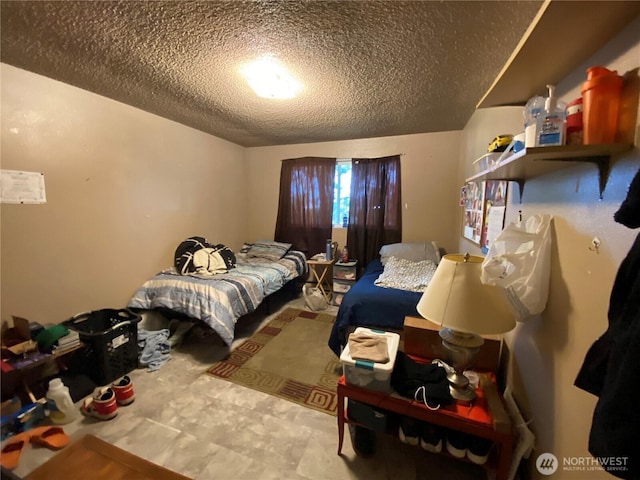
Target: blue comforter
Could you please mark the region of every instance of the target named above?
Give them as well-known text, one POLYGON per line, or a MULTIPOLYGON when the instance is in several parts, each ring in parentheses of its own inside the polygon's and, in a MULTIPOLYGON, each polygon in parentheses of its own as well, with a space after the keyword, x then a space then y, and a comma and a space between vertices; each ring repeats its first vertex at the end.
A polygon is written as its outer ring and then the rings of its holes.
POLYGON ((419 316, 416 306, 423 293, 413 292, 391 288, 378 287, 373 283, 384 270, 381 260, 375 259, 367 267, 363 275, 349 290, 343 298, 328 343, 332 351, 339 356, 341 352, 341 345, 344 345, 348 327, 366 326, 383 329, 388 328, 403 329, 405 316, 419 316))
POLYGON ((128 308, 149 310, 156 308, 165 308, 203 321, 220 335, 225 344, 231 345, 234 338, 235 325, 238 318, 255 310, 266 297, 283 287, 287 282, 306 272, 306 258, 303 252, 291 250, 277 262, 256 258, 249 258, 242 254, 237 254, 237 266, 225 273, 208 276, 194 274, 188 275, 179 275, 174 267, 161 272, 145 282, 134 294, 128 304, 128 308))

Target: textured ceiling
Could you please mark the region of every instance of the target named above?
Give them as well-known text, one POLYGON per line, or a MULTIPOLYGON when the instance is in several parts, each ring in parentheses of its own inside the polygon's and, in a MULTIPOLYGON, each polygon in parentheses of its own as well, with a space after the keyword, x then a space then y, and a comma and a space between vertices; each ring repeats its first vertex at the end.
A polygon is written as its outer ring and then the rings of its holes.
POLYGON ((1 61, 131 105, 244 146, 278 145, 455 130, 462 130, 477 103, 495 79, 539 9, 541 1, 207 1, 1 1, 1 61), (300 96, 290 100, 271 100, 258 98, 239 75, 240 64, 268 53, 277 57, 304 86, 300 96))

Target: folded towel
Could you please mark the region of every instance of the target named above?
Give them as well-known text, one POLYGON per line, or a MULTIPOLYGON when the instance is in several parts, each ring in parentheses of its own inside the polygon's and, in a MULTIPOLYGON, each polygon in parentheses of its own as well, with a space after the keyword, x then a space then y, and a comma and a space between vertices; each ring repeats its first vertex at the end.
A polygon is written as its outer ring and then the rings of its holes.
POLYGON ((385 363, 389 362, 387 339, 385 335, 371 334, 361 332, 350 334, 348 339, 349 351, 351 358, 355 360, 366 360, 378 363, 385 363))

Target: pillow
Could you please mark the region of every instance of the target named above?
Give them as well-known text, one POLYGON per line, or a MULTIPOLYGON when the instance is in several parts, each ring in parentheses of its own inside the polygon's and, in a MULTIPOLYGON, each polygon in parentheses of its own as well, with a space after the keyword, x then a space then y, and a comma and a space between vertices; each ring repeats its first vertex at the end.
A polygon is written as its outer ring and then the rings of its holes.
POLYGON ((280 259, 288 252, 292 245, 293 244, 271 241, 259 240, 251 246, 247 253, 248 257, 269 259, 267 260, 276 261, 280 259))
POLYGON ((380 287, 400 289, 419 293, 423 292, 431 280, 435 272, 437 265, 430 260, 413 261, 402 259, 393 256, 389 258, 384 270, 374 282, 374 284, 380 287))
POLYGON ((411 261, 416 262, 424 260, 429 260, 438 265, 441 257, 438 246, 434 240, 422 243, 397 243, 382 246, 379 252, 383 267, 390 257, 394 257, 411 261))

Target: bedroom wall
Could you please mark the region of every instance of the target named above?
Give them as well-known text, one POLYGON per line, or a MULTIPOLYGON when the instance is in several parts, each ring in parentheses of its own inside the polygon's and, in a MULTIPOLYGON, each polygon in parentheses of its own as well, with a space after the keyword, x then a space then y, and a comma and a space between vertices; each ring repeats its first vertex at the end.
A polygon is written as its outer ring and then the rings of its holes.
MULTIPOLYGON (((532 478, 547 478, 538 473, 534 461, 543 452, 553 453, 562 464, 565 458, 590 457, 587 446, 596 397, 576 388, 573 383, 589 347, 606 329, 609 298, 617 269, 638 233, 614 222, 613 215, 626 195, 630 181, 640 166, 640 154, 637 148, 618 158, 612 169, 602 200, 598 199, 598 178, 595 166, 587 165, 573 167, 526 182, 521 204, 515 183, 510 184, 510 199, 507 209, 507 222, 516 220, 517 210, 522 209, 524 219, 531 215, 547 213, 553 214, 551 272, 549 298, 545 313, 527 323, 519 325, 505 337, 511 354, 509 382, 525 415, 537 437, 536 446, 527 468, 532 478), (602 244, 598 253, 589 250, 591 239, 598 236, 602 244)), ((565 102, 581 96, 579 89, 588 66, 601 65, 622 73, 634 70, 636 81, 640 58, 640 44, 637 33, 640 29, 640 20, 636 20, 613 40, 557 86, 557 93, 565 102)), ((464 129, 459 181, 472 174, 471 163, 477 156, 477 149, 488 142, 495 134, 521 131, 521 114, 510 109, 488 109, 477 111, 464 129)), ((602 471, 577 470, 556 472, 552 477, 572 480, 613 478, 602 471)), ((458 244, 460 249, 478 253, 478 248, 460 236, 458 244)), ((640 123, 635 122, 635 145, 639 140, 640 123)))
MULTIPOLYGON (((311 156, 343 158, 367 158, 401 154, 402 200, 404 205, 403 216, 403 240, 407 242, 433 239, 449 251, 457 247, 456 214, 459 186, 456 172, 461 132, 434 133, 282 146, 248 148, 246 153, 249 191, 249 224, 248 233, 251 238, 273 238, 277 214, 280 171, 280 161, 284 159, 311 156)), ((346 242, 346 229, 334 229, 333 238, 342 247, 346 242)))
POLYGON ((238 247, 245 238, 247 201, 242 147, 123 104, 53 80, 2 64, 1 169, 43 172, 45 178, 47 203, 43 205, 1 205, 1 317, 4 322, 16 314, 46 324, 59 322, 78 312, 100 308, 125 306, 132 293, 145 279, 173 263, 173 252, 180 241, 192 235, 202 235, 213 241, 238 247))

